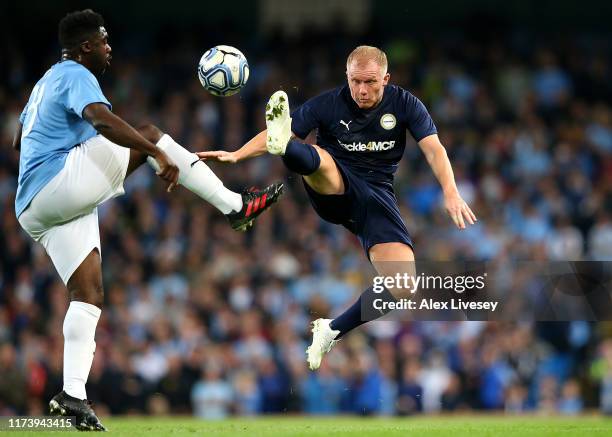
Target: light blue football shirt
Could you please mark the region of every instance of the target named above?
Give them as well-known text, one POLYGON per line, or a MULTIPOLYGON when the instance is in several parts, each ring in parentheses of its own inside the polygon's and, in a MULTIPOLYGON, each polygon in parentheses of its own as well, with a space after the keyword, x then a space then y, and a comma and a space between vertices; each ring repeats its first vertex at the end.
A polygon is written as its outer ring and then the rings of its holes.
POLYGON ((23 125, 22 130, 19 175, 15 206, 17 218, 27 208, 34 197, 63 168, 70 149, 96 135, 97 132, 89 122, 83 119, 83 110, 88 104, 100 102, 112 107, 104 95, 96 78, 86 67, 74 61, 68 60, 53 65, 38 82, 31 93, 29 100, 20 117, 20 121, 23 125))

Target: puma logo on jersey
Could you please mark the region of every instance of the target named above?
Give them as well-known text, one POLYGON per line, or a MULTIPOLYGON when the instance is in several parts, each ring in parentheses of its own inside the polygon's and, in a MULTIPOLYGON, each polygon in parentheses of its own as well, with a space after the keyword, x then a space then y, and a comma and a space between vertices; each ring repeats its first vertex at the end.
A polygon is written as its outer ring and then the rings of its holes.
POLYGON ((353 120, 349 120, 348 123, 343 120, 340 120, 340 123, 344 125, 346 128, 348 132, 349 130, 349 125, 352 121, 353 120))

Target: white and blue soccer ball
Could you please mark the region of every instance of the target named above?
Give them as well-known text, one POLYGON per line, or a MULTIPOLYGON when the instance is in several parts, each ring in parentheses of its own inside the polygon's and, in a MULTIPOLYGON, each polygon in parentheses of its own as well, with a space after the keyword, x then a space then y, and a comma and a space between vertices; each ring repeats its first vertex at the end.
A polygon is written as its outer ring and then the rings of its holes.
POLYGON ((199 61, 198 70, 198 76, 202 86, 215 96, 230 96, 238 92, 247 83, 249 76, 249 68, 247 60, 241 51, 233 47, 225 45, 218 45, 206 51, 199 61))

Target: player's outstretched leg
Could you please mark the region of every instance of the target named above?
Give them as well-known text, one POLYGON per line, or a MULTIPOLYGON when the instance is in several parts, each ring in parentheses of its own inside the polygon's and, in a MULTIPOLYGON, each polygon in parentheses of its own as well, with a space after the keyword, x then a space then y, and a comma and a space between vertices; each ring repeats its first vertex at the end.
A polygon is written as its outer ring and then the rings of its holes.
MULTIPOLYGON (((327 319, 318 319, 314 321, 312 330, 313 338, 311 345, 307 349, 307 360, 311 371, 319 368, 322 358, 345 334, 370 320, 382 317, 392 311, 388 309, 379 310, 380 314, 376 314, 373 318, 369 311, 374 308, 374 300, 379 299, 390 302, 400 298, 409 297, 401 293, 410 294, 410 290, 405 289, 401 291, 394 289, 390 290, 385 288, 379 293, 375 293, 372 285, 362 293, 354 304, 333 320, 327 319), (362 313, 365 308, 368 312, 368 316, 364 317, 362 313)), ((410 246, 402 242, 388 242, 374 245, 368 252, 370 260, 376 269, 379 275, 393 277, 396 273, 406 273, 414 277, 416 273, 414 263, 414 253, 410 246), (405 271, 399 272, 398 268, 405 269, 405 271)))
MULTIPOLYGON (((226 188, 223 183, 207 165, 198 158, 196 154, 190 152, 177 143, 168 135, 162 132, 154 126, 150 125, 138 129, 141 133, 174 160, 179 169, 179 183, 214 206, 226 216, 233 229, 243 231, 252 226, 253 220, 266 210, 280 198, 284 188, 283 183, 274 183, 263 189, 253 189, 240 193, 236 193, 226 188)), ((156 171, 160 168, 152 157, 148 157, 147 161, 156 171)))

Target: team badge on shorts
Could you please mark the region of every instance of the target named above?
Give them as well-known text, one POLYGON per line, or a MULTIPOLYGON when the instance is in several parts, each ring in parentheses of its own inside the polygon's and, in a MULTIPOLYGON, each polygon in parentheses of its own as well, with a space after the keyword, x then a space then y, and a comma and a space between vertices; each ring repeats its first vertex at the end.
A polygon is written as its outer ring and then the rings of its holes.
POLYGON ((393 114, 387 113, 382 116, 380 120, 380 124, 384 129, 389 130, 393 129, 396 125, 396 118, 393 114))

